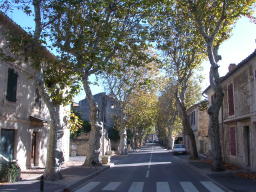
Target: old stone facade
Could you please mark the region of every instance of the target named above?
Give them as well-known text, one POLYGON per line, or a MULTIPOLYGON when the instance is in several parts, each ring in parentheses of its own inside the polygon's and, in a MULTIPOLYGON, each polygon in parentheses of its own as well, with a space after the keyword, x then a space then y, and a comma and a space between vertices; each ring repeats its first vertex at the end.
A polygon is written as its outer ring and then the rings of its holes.
MULTIPOLYGON (((6 60, 0 57, 0 127, 0 160, 16 160, 21 169, 24 170, 36 166, 44 167, 46 164, 48 132, 49 132, 49 125, 50 119, 48 109, 40 97, 38 91, 35 87, 35 83, 33 79, 33 69, 27 61, 26 63, 24 58, 20 58, 20 60, 15 59, 16 62, 6 60)), ((7 17, 0 13, 0 48, 1 52, 13 56, 6 46, 6 28, 10 26, 18 32, 16 33, 24 33, 24 31, 7 17)), ((68 161, 69 155, 69 130, 65 127, 62 145, 63 145, 64 159, 68 161)), ((67 113, 66 112, 69 107, 61 107, 61 117, 64 126, 67 113)))
MULTIPOLYGON (((98 121, 103 123, 104 129, 108 130, 112 128, 113 128, 115 119, 115 115, 116 116, 120 115, 120 108, 117 106, 119 106, 116 100, 112 97, 103 92, 104 93, 99 93, 93 96, 95 102, 98 110, 98 121)), ((83 120, 89 121, 89 105, 87 99, 85 99, 80 101, 79 102, 79 107, 77 107, 77 109, 79 112, 83 120)))
MULTIPOLYGON (((95 103, 96 101, 97 111, 97 117, 98 125, 101 130, 100 147, 101 155, 104 155, 110 153, 111 149, 113 150, 117 150, 119 142, 114 141, 110 142, 110 140, 108 137, 108 132, 112 129, 113 129, 115 122, 115 118, 120 115, 120 109, 118 103, 114 98, 110 96, 105 93, 100 93, 93 96, 95 103)), ((78 137, 71 140, 71 155, 76 155, 80 156, 80 155, 84 156, 86 153, 87 146, 88 136, 87 134, 82 134, 82 135, 78 137)), ((78 112, 83 120, 90 121, 89 116, 89 105, 87 99, 85 99, 80 101, 78 105, 73 106, 73 109, 78 112)))
MULTIPOLYGON (((208 154, 210 149, 210 144, 208 136, 208 128, 209 118, 207 112, 207 110, 200 110, 200 103, 199 103, 192 106, 187 110, 187 114, 189 118, 190 124, 195 136, 197 148, 198 152, 202 154, 208 154)), ((185 143, 186 147, 190 150, 190 147, 189 140, 186 136, 185 143)))
MULTIPOLYGON (((223 154, 224 161, 236 164, 240 166, 256 170, 256 149, 255 145, 256 129, 256 59, 256 51, 255 51, 241 62, 237 66, 233 64, 230 65, 228 74, 222 78, 222 85, 224 93, 223 105, 221 111, 219 119, 220 119, 221 137, 222 150, 223 154)), ((207 88, 206 92, 209 98, 210 104, 214 98, 214 94, 212 89, 207 88)))

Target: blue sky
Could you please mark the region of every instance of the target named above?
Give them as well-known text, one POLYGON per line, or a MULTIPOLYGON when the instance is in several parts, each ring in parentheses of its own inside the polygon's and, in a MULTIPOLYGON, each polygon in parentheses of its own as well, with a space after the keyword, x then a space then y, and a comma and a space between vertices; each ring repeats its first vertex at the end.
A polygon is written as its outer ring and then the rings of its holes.
MULTIPOLYGON (((234 27, 231 38, 227 40, 220 46, 219 53, 222 57, 222 59, 219 63, 220 67, 219 69, 220 77, 224 75, 228 72, 228 68, 229 64, 233 63, 237 64, 247 57, 250 54, 256 49, 256 24, 251 22, 247 17, 242 17, 237 23, 234 27)), ((208 77, 210 65, 208 61, 203 62, 204 74, 206 78, 204 82, 204 87, 208 86, 209 82, 208 77)))
MULTIPOLYGON (((247 56, 255 50, 256 46, 256 24, 251 22, 247 17, 242 17, 237 23, 234 27, 231 38, 227 40, 220 46, 219 53, 222 57, 222 59, 219 63, 220 67, 219 70, 221 77, 227 73, 229 64, 233 63, 237 64, 247 57, 247 56)), ((28 17, 19 11, 15 11, 14 13, 8 14, 14 21, 22 27, 25 28, 29 26, 33 26, 33 21, 32 17, 28 17)), ((209 75, 209 71, 210 65, 208 61, 206 61, 202 64, 203 66, 203 75, 205 78, 202 85, 203 89, 207 87, 209 83, 208 77, 209 75)), ((92 90, 93 94, 105 91, 104 90, 103 86, 99 86, 93 85, 92 90)), ((83 91, 75 97, 74 101, 77 102, 85 97, 83 91)), ((92 76, 91 81, 93 81, 96 79, 92 76)))

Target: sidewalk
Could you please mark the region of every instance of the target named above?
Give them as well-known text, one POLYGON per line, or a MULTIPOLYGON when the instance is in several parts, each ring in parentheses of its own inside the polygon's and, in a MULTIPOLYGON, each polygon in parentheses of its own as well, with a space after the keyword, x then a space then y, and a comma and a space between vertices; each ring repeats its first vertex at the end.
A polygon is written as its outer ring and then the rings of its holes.
MULTIPOLYGON (((110 167, 110 165, 105 165, 98 167, 85 167, 81 166, 83 162, 81 157, 79 160, 75 159, 66 163, 61 171, 63 178, 63 179, 56 181, 45 181, 44 188, 44 192, 63 192, 64 189, 67 188, 71 191, 72 191, 89 179, 110 167)), ((33 170, 29 170, 25 172, 23 172, 22 176, 21 176, 23 180, 15 183, 5 184, 1 184, 0 187, 0 191, 3 192, 13 192, 11 191, 20 192, 40 192, 40 183, 39 179, 40 177, 43 173, 43 169, 37 169, 33 170)))
POLYGON ((256 192, 256 174, 255 172, 251 172, 247 170, 238 167, 230 164, 225 164, 225 166, 226 170, 221 172, 213 172, 211 169, 211 164, 210 160, 203 158, 199 160, 189 160, 189 156, 187 155, 178 155, 180 156, 175 156, 185 163, 186 163, 193 169, 198 172, 207 177, 211 180, 225 188, 229 191, 238 192, 256 192))

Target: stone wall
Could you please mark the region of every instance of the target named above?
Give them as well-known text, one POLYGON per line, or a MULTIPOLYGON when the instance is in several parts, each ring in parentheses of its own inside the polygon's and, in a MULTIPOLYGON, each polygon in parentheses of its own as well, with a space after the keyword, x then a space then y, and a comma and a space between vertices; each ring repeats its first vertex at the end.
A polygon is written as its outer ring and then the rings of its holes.
MULTIPOLYGON (((99 112, 98 115, 98 121, 103 123, 104 128, 107 130, 114 127, 115 116, 120 116, 120 114, 121 112, 117 101, 104 93, 100 93, 93 96, 93 97, 98 107, 99 112)), ((83 120, 89 121, 89 105, 87 99, 86 99, 79 101, 79 107, 77 107, 77 109, 81 116, 83 120)))
MULTIPOLYGON (((21 57, 14 56, 6 46, 6 40, 5 36, 6 32, 6 25, 0 22, 0 51, 11 57, 15 57, 15 61, 6 60, 1 57, 0 60, 0 113, 0 137, 2 132, 10 130, 14 130, 14 149, 13 158, 16 159, 22 170, 29 168, 32 166, 37 166, 44 167, 46 163, 48 136, 50 117, 47 107, 40 97, 35 87, 35 83, 33 79, 34 71, 30 63, 21 57), (16 101, 10 101, 6 98, 7 92, 8 70, 11 69, 17 74, 17 82, 16 101), (31 159, 32 153, 32 145, 33 137, 36 138, 35 147, 35 158, 31 159)), ((64 155, 65 160, 68 160, 69 152, 69 130, 65 128, 64 131, 63 143, 64 155)), ((18 26, 7 18, 6 19, 7 25, 14 26, 13 30, 18 29, 22 31, 18 26)), ((64 120, 66 115, 65 107, 61 109, 61 119, 64 120)), ((61 124, 65 127, 65 123, 63 120, 61 124)))
MULTIPOLYGON (((191 113, 192 115, 193 111, 195 115, 195 122, 191 124, 191 125, 193 131, 195 136, 197 148, 198 152, 204 154, 208 154, 210 149, 210 142, 208 137, 208 133, 209 117, 207 111, 208 110, 200 111, 199 108, 200 103, 198 103, 189 108, 187 111, 188 117, 189 115, 191 119, 191 113)), ((189 137, 185 137, 185 143, 188 149, 191 150, 190 144, 189 137)), ((191 122, 191 120, 190 119, 190 124, 191 122)))
MULTIPOLYGON (((254 140, 256 136, 256 92, 255 88, 256 84, 256 52, 254 52, 239 64, 233 72, 229 72, 224 78, 222 85, 224 93, 223 106, 220 112, 220 125, 221 141, 224 161, 236 164, 243 167, 253 169, 251 170, 256 170, 256 148, 254 140), (230 85, 234 86, 233 88, 234 114, 229 113, 229 107, 228 86, 230 85)), ((211 98, 214 92, 210 89, 207 93, 209 98, 211 98)))

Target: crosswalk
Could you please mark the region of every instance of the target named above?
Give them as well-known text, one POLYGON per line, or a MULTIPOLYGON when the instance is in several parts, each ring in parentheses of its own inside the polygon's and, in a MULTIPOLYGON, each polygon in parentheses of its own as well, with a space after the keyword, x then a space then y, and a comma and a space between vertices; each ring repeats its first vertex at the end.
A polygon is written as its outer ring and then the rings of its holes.
MULTIPOLYGON (((95 181, 93 181, 88 183, 79 189, 74 192, 92 192, 97 189, 97 191, 118 191, 118 189, 121 185, 123 183, 119 182, 115 182, 103 183, 95 181)), ((204 192, 223 192, 225 191, 211 181, 200 181, 201 189, 204 188, 204 192)), ((185 192, 200 192, 200 191, 192 182, 188 181, 182 181, 178 183, 179 187, 185 192)), ((158 192, 175 192, 174 188, 168 183, 170 182, 156 182, 155 185, 155 191, 158 192)), ((132 182, 130 186, 127 189, 128 192, 143 192, 144 186, 145 188, 145 183, 143 182, 132 182)))

